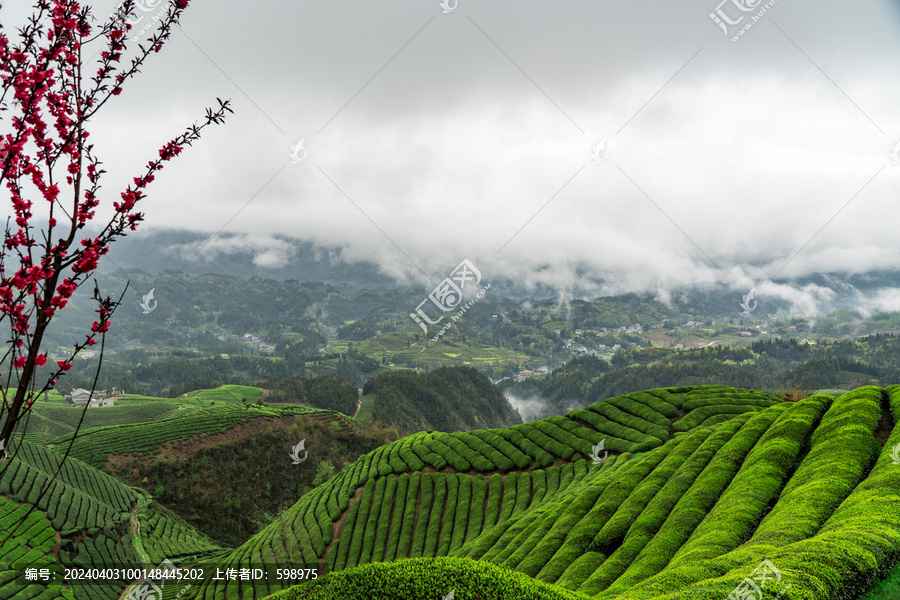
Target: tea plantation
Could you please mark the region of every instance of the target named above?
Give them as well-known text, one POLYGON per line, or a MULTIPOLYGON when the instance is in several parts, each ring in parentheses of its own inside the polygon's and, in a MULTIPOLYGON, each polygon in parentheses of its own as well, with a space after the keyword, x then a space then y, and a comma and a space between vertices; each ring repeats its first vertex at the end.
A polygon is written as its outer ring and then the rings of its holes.
MULTIPOLYGON (((237 549, 223 550, 147 495, 71 457, 44 499, 13 539, 0 547, 0 598, 114 599, 133 581, 110 586, 31 584, 12 578, 8 559, 58 570, 67 565, 109 562, 152 563, 168 558, 184 565, 242 569, 270 565, 317 570, 317 580, 219 581, 208 579, 186 588, 166 586, 162 600, 221 599, 326 600, 473 599, 723 600, 731 595, 742 600, 862 600, 875 583, 888 577, 900 558, 900 386, 858 388, 839 397, 820 395, 789 403, 761 392, 712 385, 648 390, 615 397, 559 416, 511 427, 462 433, 420 432, 370 451, 308 493, 237 549)), ((75 444, 72 454, 102 466, 108 453, 157 453, 159 446, 255 419, 273 419, 307 409, 295 406, 217 405, 184 410, 154 423, 91 428, 75 444)), ((0 476, 0 523, 9 524, 59 464, 60 455, 27 442, 0 476)), ((318 411, 341 427, 356 425, 341 415, 318 411)))
MULTIPOLYGON (((650 390, 613 398, 567 414, 506 429, 452 433, 421 432, 382 447, 357 460, 329 482, 303 496, 288 512, 230 555, 226 562, 236 567, 275 562, 317 566, 323 572, 348 570, 371 563, 449 556, 487 561, 574 592, 593 596, 617 593, 648 577, 616 572, 639 555, 644 547, 626 535, 639 517, 665 520, 675 503, 700 520, 723 494, 722 481, 729 484, 762 434, 788 413, 785 423, 799 414, 811 422, 797 444, 802 448, 833 398, 819 397, 797 404, 785 403, 760 392, 715 386, 650 390), (712 490, 691 486, 711 462, 714 469, 729 465, 712 490), (594 447, 602 441, 612 455, 592 458, 594 447), (644 511, 664 485, 668 485, 666 492, 644 511), (710 508, 700 510, 696 499, 703 498, 710 508), (713 463, 713 458, 727 441, 731 443, 713 463)), ((843 413, 858 413, 860 401, 876 416, 867 435, 872 436, 881 416, 882 391, 868 387, 865 401, 842 399, 843 413)), ((193 597, 218 598, 239 587, 208 581, 193 597)), ((265 586, 240 585, 242 597, 259 597, 282 586, 270 582, 265 586)), ((680 513, 671 521, 687 528, 679 535, 694 533, 680 513)), ((432 593, 441 598, 448 591, 437 584, 432 593)), ((651 529, 643 541, 648 542, 657 533, 651 529)), ((383 597, 396 597, 388 586, 383 597)), ((757 449, 754 458, 768 451, 757 449)))
POLYGON ((184 404, 172 399, 154 399, 151 401, 119 400, 115 406, 90 408, 85 412, 83 408, 64 404, 38 402, 30 416, 26 427, 21 428, 25 433, 25 439, 38 444, 49 444, 56 438, 63 437, 74 432, 84 411, 84 417, 81 427, 81 433, 93 427, 114 426, 149 422, 173 417, 182 412, 188 411, 197 407, 184 404))
MULTIPOLYGON (((356 427, 355 423, 340 413, 312 408, 305 405, 290 404, 276 405, 226 404, 160 413, 155 421, 129 424, 109 425, 81 430, 69 454, 100 469, 105 468, 108 455, 150 456, 158 453, 165 444, 184 442, 196 436, 208 436, 226 432, 238 425, 258 420, 264 422, 301 415, 307 415, 315 419, 333 423, 340 429, 356 427)), ((51 440, 49 447, 64 452, 71 439, 71 434, 51 440)), ((120 410, 120 407, 96 408, 97 411, 120 410)))
MULTIPOLYGON (((276 531, 265 531, 232 554, 236 562, 255 560, 266 551, 310 563, 313 556, 337 572, 274 596, 279 599, 353 600, 398 598, 398 589, 410 590, 410 597, 443 598, 452 588, 456 598, 512 597, 629 600, 722 599, 743 588, 740 598, 829 599, 862 597, 874 581, 885 577, 900 559, 900 469, 894 448, 900 446, 900 388, 859 388, 838 398, 815 396, 796 403, 774 403, 764 396, 717 388, 652 390, 632 400, 656 411, 662 418, 614 398, 605 410, 599 406, 509 430, 504 438, 534 460, 529 474, 495 465, 496 473, 475 462, 490 461, 489 448, 513 460, 516 455, 487 439, 464 457, 471 467, 460 472, 399 472, 388 447, 360 461, 349 473, 307 494, 291 511, 291 530, 303 557, 292 547, 280 546, 276 531), (590 427, 618 437, 605 445, 623 452, 594 466, 582 458, 590 427), (419 558, 456 557, 445 569, 435 569, 419 558), (362 483, 361 491, 349 487, 350 501, 342 503, 345 478, 362 483), (559 481, 540 450, 561 464, 559 481), (554 587, 525 586, 524 575, 554 587), (667 417, 654 397, 673 406, 667 417), (348 507, 339 524, 330 517, 348 507), (353 473, 366 471, 365 483, 353 473), (485 561, 498 569, 486 572, 485 561)), ((438 440, 461 457, 452 436, 425 434, 396 442, 398 446, 424 447, 439 455, 438 440)), ((207 585, 205 598, 218 597, 207 585)))
POLYGON ((70 456, 39 501, 40 491, 47 486, 63 457, 57 453, 24 441, 18 454, 0 466, 0 542, 15 528, 15 533, 7 542, 0 544, 0 599, 19 599, 116 600, 129 581, 117 580, 101 585, 87 579, 62 586, 63 568, 93 568, 145 564, 135 549, 132 523, 138 519, 143 543, 152 561, 163 555, 171 559, 204 557, 219 551, 218 547, 167 510, 149 500, 140 492, 70 456), (26 581, 22 572, 26 568, 46 569, 57 581, 26 581), (30 504, 37 508, 22 522, 30 504), (137 509, 141 510, 140 516, 132 513, 137 509))
MULTIPOLYGON (((425 431, 372 451, 325 484, 307 493, 283 517, 226 557, 235 567, 278 562, 319 567, 320 579, 280 593, 278 599, 444 598, 452 589, 456 598, 723 599, 740 586, 759 585, 760 598, 860 598, 873 582, 887 575, 900 558, 900 468, 890 456, 900 440, 900 428, 893 427, 900 410, 900 388, 861 388, 840 397, 817 396, 790 404, 758 392, 706 386, 650 390, 612 399, 556 417, 501 430, 448 434, 425 431), (600 440, 611 454, 593 452, 600 440)), ((208 582, 193 593, 197 598, 260 597, 280 586, 208 582)))

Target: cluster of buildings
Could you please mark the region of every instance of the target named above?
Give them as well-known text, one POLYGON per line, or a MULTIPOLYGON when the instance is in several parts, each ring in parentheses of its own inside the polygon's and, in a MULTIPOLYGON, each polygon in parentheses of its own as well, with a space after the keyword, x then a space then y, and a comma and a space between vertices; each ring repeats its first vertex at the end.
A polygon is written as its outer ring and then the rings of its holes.
POLYGON ((245 333, 243 337, 243 341, 258 344, 258 349, 263 352, 268 351, 274 351, 276 347, 275 345, 265 343, 261 343, 260 339, 257 335, 250 333, 245 333))
MULTIPOLYGON (((588 334, 593 334, 599 336, 603 336, 612 333, 634 333, 642 331, 642 326, 640 323, 636 323, 630 326, 621 326, 617 328, 583 329, 575 329, 574 332, 575 336, 582 336, 588 334)), ((561 335, 561 329, 556 329, 554 330, 557 335, 561 335)), ((654 325, 650 328, 661 328, 663 325, 654 325)), ((573 340, 564 340, 567 342, 573 340)))
POLYGON ((542 366, 534 370, 525 369, 520 371, 512 377, 507 376, 492 382, 495 383, 499 383, 502 381, 513 379, 520 382, 532 377, 543 378, 550 374, 552 370, 546 366, 542 366))
POLYGON ((119 393, 118 388, 114 387, 109 390, 95 390, 92 396, 90 390, 80 388, 75 388, 68 394, 64 396, 65 400, 74 406, 79 407, 83 407, 89 403, 89 407, 114 406, 114 397, 119 393))
MULTIPOLYGON (((623 333, 636 333, 640 332, 644 329, 639 322, 627 327, 623 326, 616 328, 584 329, 574 329, 575 336, 582 336, 586 334, 594 334, 600 337, 610 334, 623 333)), ((589 349, 584 346, 575 346, 575 339, 570 338, 563 340, 564 348, 569 349, 578 354, 585 354, 596 357, 597 351, 589 349)), ((601 344, 596 348, 599 350, 610 350, 614 352, 622 348, 622 344, 615 344, 611 346, 601 344)), ((631 342, 629 347, 636 348, 637 343, 631 342)), ((652 325, 651 328, 662 328, 662 325, 652 325)), ((554 331, 559 335, 561 331, 559 328, 554 331)))
POLYGON ((531 370, 521 370, 516 376, 517 381, 523 381, 530 377, 534 377, 543 378, 550 374, 551 370, 546 366, 542 366, 537 369, 533 371, 531 370))

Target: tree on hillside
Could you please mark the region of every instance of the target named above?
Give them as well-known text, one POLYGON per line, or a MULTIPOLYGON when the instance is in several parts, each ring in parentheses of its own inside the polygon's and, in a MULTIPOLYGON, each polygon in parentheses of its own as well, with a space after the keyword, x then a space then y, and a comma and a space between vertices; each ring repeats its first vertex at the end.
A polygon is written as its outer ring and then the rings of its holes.
MULTIPOLYGON (((13 215, 7 223, 0 255, 0 318, 9 328, 8 346, 1 363, 5 371, 0 412, 0 458, 15 457, 22 443, 15 444, 13 434, 24 435, 35 400, 54 387, 71 367, 74 356, 84 348, 99 343, 98 375, 106 333, 118 302, 94 286, 97 317, 82 340, 75 342, 69 356, 53 363, 41 346, 54 314, 63 309, 76 290, 87 281, 113 243, 144 220, 138 206, 159 170, 195 141, 208 125, 221 123, 230 110, 228 101, 219 100, 217 109, 207 109, 205 119, 162 145, 155 156, 109 206, 113 214, 90 234, 86 230, 101 207, 100 181, 104 172, 100 158, 88 140, 90 120, 138 73, 149 56, 162 50, 189 1, 173 0, 158 22, 151 37, 126 59, 130 16, 136 1, 126 0, 115 14, 95 28, 92 12, 74 0, 36 0, 33 15, 19 32, 18 42, 10 40, 0 23, 0 111, 12 111, 0 141, 0 184, 5 185, 13 215), (99 56, 87 49, 99 45, 99 56)), ((0 462, 1 479, 12 460, 0 462)), ((52 477, 33 504, 37 503, 53 481, 52 477)))
POLYGON ((312 379, 308 394, 308 401, 312 406, 337 411, 351 416, 356 413, 359 395, 358 388, 351 382, 337 375, 330 374, 316 377, 312 379))
POLYGON ((375 395, 373 418, 388 427, 396 427, 406 433, 425 429, 451 432, 496 427, 507 427, 521 422, 521 418, 500 391, 487 377, 471 367, 457 366, 440 368, 425 374, 412 371, 391 371, 382 373, 366 382, 362 393, 375 395))
POLYGON ((359 391, 354 383, 338 375, 332 374, 310 377, 279 377, 266 381, 261 384, 264 388, 271 391, 270 400, 274 401, 306 403, 318 408, 333 410, 352 416, 356 413, 359 396, 359 391))

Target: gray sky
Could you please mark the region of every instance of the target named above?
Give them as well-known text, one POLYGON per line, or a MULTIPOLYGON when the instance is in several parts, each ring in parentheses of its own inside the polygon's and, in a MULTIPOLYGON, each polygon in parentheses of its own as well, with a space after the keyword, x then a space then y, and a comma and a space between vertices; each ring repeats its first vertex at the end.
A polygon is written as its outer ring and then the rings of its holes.
MULTIPOLYGON (((597 292, 665 291, 683 283, 718 282, 780 296, 789 291, 764 281, 771 277, 898 268, 900 255, 896 208, 900 166, 889 154, 900 139, 900 13, 898 2, 779 0, 735 42, 730 38, 766 5, 758 0, 728 0, 719 8, 730 19, 744 18, 725 35, 710 17, 719 0, 518 2, 461 0, 446 14, 437 1, 357 2, 194 0, 170 43, 95 123, 93 139, 109 173, 104 186, 109 203, 166 140, 197 119, 216 97, 233 98, 235 114, 164 169, 144 206, 146 230, 171 226, 214 234, 240 210, 224 231, 246 237, 209 244, 204 256, 212 260, 217 249, 245 244, 264 265, 290 259, 290 247, 268 237, 274 233, 344 247, 347 258, 374 260, 398 281, 427 283, 418 266, 437 282, 466 257, 479 266, 486 279, 504 277, 570 288, 578 268, 606 281, 597 292), (293 165, 288 152, 302 138, 307 156, 293 165), (603 139, 609 156, 595 164, 590 151, 603 139)), ((0 15, 6 28, 23 22, 23 7, 4 7, 0 15)), ((897 294, 885 293, 877 304, 900 309, 897 294)), ((159 0, 145 0, 147 23, 159 8, 159 0)), ((108 15, 115 3, 96 2, 97 14, 108 15)), ((817 291, 809 289, 802 302, 815 302, 817 291)))

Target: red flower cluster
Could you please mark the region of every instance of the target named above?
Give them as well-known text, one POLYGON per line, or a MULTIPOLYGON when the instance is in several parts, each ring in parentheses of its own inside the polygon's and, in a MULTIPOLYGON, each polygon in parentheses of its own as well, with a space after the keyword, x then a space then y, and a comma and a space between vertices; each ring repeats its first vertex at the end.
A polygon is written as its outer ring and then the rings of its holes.
MULTIPOLYGON (((36 369, 48 365, 48 357, 40 348, 44 332, 57 311, 64 308, 80 285, 93 273, 114 240, 135 229, 144 216, 137 209, 157 171, 199 137, 203 127, 223 122, 230 103, 219 100, 218 110, 207 110, 205 123, 194 125, 159 149, 159 154, 112 205, 114 214, 95 237, 81 237, 78 232, 94 219, 100 203, 101 164, 87 141, 89 120, 137 73, 148 56, 162 48, 189 2, 175 0, 159 21, 154 36, 128 61, 124 61, 129 27, 118 14, 92 32, 90 9, 73 0, 35 0, 35 13, 19 31, 21 41, 13 43, 0 27, 0 109, 12 111, 8 131, 0 132, 0 188, 7 190, 13 213, 0 246, 0 322, 5 320, 10 326, 9 359, 16 370, 2 384, 4 388, 18 390, 11 402, 4 400, 0 430, 0 440, 8 440, 30 400, 56 385, 58 376, 72 368, 71 358, 57 361, 44 386, 35 386, 36 369), (87 77, 83 56, 94 54, 81 48, 91 39, 104 45, 95 74, 87 77), (34 225, 35 200, 42 216, 47 226, 34 225), (41 390, 26 398, 26 390, 41 390)), ((110 318, 118 303, 94 290, 99 315, 83 342, 75 344, 72 356, 110 330, 110 318)), ((124 5, 130 11, 133 0, 124 5)))

